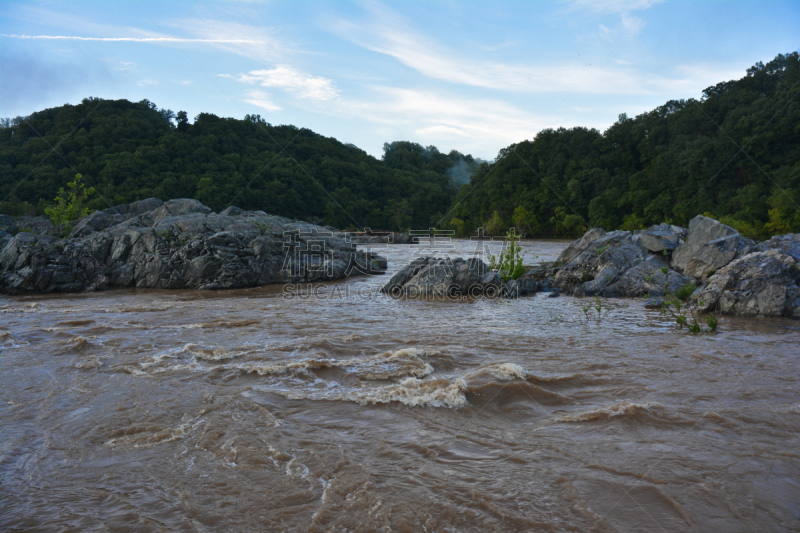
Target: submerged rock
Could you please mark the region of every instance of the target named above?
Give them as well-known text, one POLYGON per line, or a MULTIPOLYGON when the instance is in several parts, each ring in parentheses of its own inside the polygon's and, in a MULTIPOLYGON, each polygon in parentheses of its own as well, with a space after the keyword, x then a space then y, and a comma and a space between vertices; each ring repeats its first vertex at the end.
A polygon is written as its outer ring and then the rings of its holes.
POLYGON ((354 274, 382 273, 386 266, 385 259, 373 253, 356 250, 354 245, 320 226, 269 215, 260 211, 246 212, 237 208, 229 208, 217 215, 196 200, 181 199, 162 202, 156 198, 93 213, 78 222, 68 239, 60 239, 46 234, 20 233, 10 239, 0 236, 0 292, 16 294, 43 292, 77 292, 103 289, 109 287, 228 289, 250 287, 272 283, 305 282, 337 279, 354 274))
POLYGON ((420 297, 496 297, 515 298, 535 293, 539 288, 539 283, 534 279, 524 275, 516 280, 503 281, 501 274, 493 270, 480 259, 446 258, 423 257, 415 260, 395 274, 387 284, 380 291, 395 296, 420 297))
POLYGON ((452 297, 484 295, 484 288, 487 293, 495 292, 494 296, 499 296, 502 289, 497 283, 494 276, 490 276, 491 270, 484 262, 476 258, 466 260, 461 258, 445 258, 424 257, 415 260, 395 274, 387 284, 380 291, 395 296, 428 297, 452 297), (480 283, 482 279, 486 281, 485 285, 480 283))

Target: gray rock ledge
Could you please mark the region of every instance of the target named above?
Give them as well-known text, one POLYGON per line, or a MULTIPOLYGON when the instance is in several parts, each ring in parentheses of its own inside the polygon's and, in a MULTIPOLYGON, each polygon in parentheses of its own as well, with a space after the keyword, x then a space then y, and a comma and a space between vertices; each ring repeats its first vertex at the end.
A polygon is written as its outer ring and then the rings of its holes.
POLYGON ((218 215, 194 199, 178 199, 165 202, 152 198, 93 213, 77 222, 68 238, 61 239, 48 234, 59 230, 42 220, 32 219, 17 224, 16 228, 3 217, 4 228, 13 229, 36 227, 41 231, 19 232, 14 236, 4 230, 0 232, 0 293, 16 294, 95 291, 111 287, 223 289, 243 288, 275 283, 293 283, 334 280, 350 275, 383 273, 386 267, 385 258, 357 249, 353 243, 320 226, 269 215, 261 211, 245 211, 231 206, 218 215))

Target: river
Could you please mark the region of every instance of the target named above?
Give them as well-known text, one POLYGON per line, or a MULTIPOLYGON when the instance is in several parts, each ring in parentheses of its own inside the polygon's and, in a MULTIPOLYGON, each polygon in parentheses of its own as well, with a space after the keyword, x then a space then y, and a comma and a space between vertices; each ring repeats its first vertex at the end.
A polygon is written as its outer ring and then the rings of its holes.
MULTIPOLYGON (((0 296, 0 529, 18 531, 632 531, 763 532, 800 530, 800 323, 786 319, 721 318, 717 334, 690 335, 640 300, 594 300, 540 295, 514 300, 417 301, 392 298, 376 293, 392 273, 426 251, 421 246, 391 245, 380 251, 389 258, 389 274, 306 287, 273 286, 221 292, 122 290, 76 295, 0 296)), ((525 241, 526 262, 555 259, 566 242, 525 241)), ((453 241, 450 253, 466 257, 476 248, 470 241, 453 241)))

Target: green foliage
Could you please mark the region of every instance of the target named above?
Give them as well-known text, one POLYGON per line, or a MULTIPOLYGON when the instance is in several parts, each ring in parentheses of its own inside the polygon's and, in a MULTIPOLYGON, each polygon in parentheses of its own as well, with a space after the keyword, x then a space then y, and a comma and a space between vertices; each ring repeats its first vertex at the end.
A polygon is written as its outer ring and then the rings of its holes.
POLYGON ((71 222, 86 216, 92 211, 86 205, 89 196, 93 195, 95 191, 92 187, 86 188, 82 182, 82 174, 76 174, 74 180, 68 183, 69 191, 65 191, 64 188, 60 188, 55 199, 55 206, 45 209, 45 213, 56 225, 71 222))
MULTIPOLYGON (((598 322, 604 317, 603 310, 603 306, 602 301, 600 297, 595 297, 590 304, 583 306, 583 310, 584 314, 588 321, 592 316, 591 310, 594 309, 597 314, 596 319, 598 322)), ((609 310, 605 310, 605 314, 607 314, 609 310)))
POLYGON ((535 214, 527 209, 522 205, 518 205, 514 211, 512 218, 512 222, 517 230, 524 236, 528 236, 536 234, 538 230, 538 222, 535 214))
POLYGON ((295 126, 274 126, 258 115, 250 115, 241 120, 200 113, 191 124, 185 111, 160 110, 153 103, 90 98, 77 105, 69 105, 43 110, 0 128, 0 200, 0 212, 16 215, 45 212, 60 188, 68 189, 77 171, 95 188, 97 194, 86 201, 88 209, 101 209, 146 198, 196 198, 217 212, 232 204, 242 208, 340 227, 366 226, 375 229, 399 230, 429 228, 433 215, 447 213, 457 189, 452 173, 458 163, 476 166, 479 162, 457 152, 441 155, 433 146, 426 149, 433 157, 397 164, 398 149, 389 154, 388 161, 381 161, 355 147, 295 126), (58 146, 60 154, 51 154, 52 146, 58 146))
POLYGON ((469 182, 459 189, 452 215, 461 222, 461 234, 471 234, 497 213, 500 220, 511 220, 521 230, 523 226, 514 217, 521 205, 534 219, 525 218, 530 227, 528 236, 569 238, 579 235, 584 222, 607 229, 637 229, 665 221, 684 226, 697 214, 710 211, 746 235, 756 239, 800 230, 800 128, 800 98, 800 58, 793 52, 753 66, 742 79, 722 82, 705 90, 700 100, 674 100, 632 119, 624 115, 604 132, 580 127, 542 130, 533 138, 501 149, 495 162, 478 166, 469 182), (745 148, 748 157, 740 156, 739 147, 745 148))
MULTIPOLYGON (((683 300, 676 295, 671 295, 664 299, 664 304, 661 308, 661 313, 665 314, 669 313, 674 319, 679 328, 686 328, 688 332, 693 334, 709 332, 714 332, 717 330, 718 320, 716 316, 712 314, 706 315, 706 319, 707 329, 703 327, 698 317, 696 310, 685 306, 683 300)), ((694 291, 694 286, 688 285, 681 290, 691 287, 694 291)))
POLYGON ((675 296, 679 299, 685 302, 689 300, 689 299, 696 289, 695 285, 690 283, 685 285, 677 291, 676 290, 675 296))
POLYGON ((522 262, 523 255, 519 244, 518 239, 512 230, 509 230, 506 235, 507 239, 499 256, 490 255, 490 267, 494 270, 498 270, 503 280, 508 281, 512 279, 516 279, 524 273, 525 269, 522 262))

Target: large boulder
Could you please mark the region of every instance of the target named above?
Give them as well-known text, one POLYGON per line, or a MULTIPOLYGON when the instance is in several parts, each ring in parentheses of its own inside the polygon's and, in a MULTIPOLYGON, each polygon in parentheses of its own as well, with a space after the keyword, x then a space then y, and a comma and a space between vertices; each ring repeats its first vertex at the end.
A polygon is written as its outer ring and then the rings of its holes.
POLYGON ((590 296, 601 294, 604 288, 612 284, 626 271, 642 262, 648 256, 648 251, 627 231, 617 231, 605 234, 594 232, 600 237, 594 240, 587 239, 591 230, 577 244, 571 253, 562 253, 558 262, 570 257, 566 263, 560 266, 552 281, 551 286, 576 296, 590 296))
POLYGON ((663 223, 651 227, 645 230, 637 230, 635 234, 642 246, 651 252, 657 253, 670 252, 678 247, 683 241, 687 233, 686 229, 663 223))
POLYGON ((7 243, 0 254, 0 293, 77 292, 115 287, 226 289, 249 287, 271 283, 303 282, 333 280, 352 275, 383 273, 387 260, 368 251, 361 251, 319 226, 268 215, 260 211, 215 214, 208 208, 195 200, 175 200, 162 203, 155 198, 94 213, 78 222, 70 238, 62 240, 44 235, 21 233, 7 243))
POLYGON ((695 285, 695 279, 681 274, 673 270, 668 269, 667 264, 664 260, 656 255, 652 255, 637 265, 627 270, 613 283, 600 290, 600 295, 614 297, 628 297, 661 296, 673 294, 687 285, 695 285))
POLYGON ((74 241, 66 241, 47 236, 38 236, 32 233, 24 232, 14 237, 0 252, 0 288, 3 292, 11 294, 27 293, 76 292, 101 290, 107 287, 107 280, 102 267, 96 260, 88 246, 74 241))
POLYGON ((697 278, 708 276, 734 259, 748 252, 748 247, 754 245, 752 241, 741 236, 736 230, 713 219, 698 215, 690 221, 686 240, 675 249, 672 255, 671 265, 674 269, 697 278))
POLYGON ((498 280, 499 275, 492 273, 490 268, 480 259, 446 258, 423 257, 415 260, 395 274, 387 284, 380 291, 395 296, 424 297, 451 297, 487 295, 499 297, 502 293, 502 280, 498 280))
POLYGON ((762 252, 753 252, 735 260, 715 273, 701 290, 694 293, 693 298, 702 312, 718 311, 723 314, 754 316, 785 316, 800 319, 800 261, 794 257, 775 247, 762 252))

